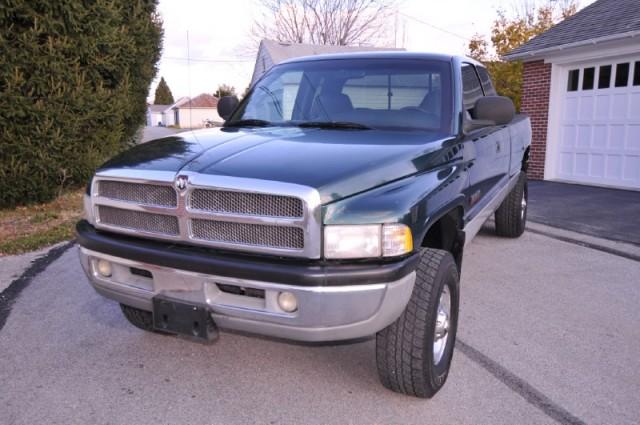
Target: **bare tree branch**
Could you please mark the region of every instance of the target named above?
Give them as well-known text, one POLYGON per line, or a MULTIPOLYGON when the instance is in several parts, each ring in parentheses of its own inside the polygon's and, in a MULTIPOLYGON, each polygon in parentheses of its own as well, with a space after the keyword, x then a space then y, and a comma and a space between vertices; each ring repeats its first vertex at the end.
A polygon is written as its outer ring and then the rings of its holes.
POLYGON ((256 0, 262 7, 265 13, 255 22, 253 33, 258 38, 268 38, 283 42, 341 45, 358 45, 371 44, 384 41, 393 22, 392 16, 396 11, 398 0, 256 0))

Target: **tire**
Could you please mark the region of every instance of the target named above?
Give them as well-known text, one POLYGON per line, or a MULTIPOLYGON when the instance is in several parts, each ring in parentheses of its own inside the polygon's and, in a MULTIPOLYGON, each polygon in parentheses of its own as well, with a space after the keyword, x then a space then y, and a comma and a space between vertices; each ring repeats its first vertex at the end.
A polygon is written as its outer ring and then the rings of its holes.
POLYGON ((527 176, 525 172, 521 172, 518 178, 516 185, 502 203, 495 213, 495 220, 496 232, 498 236, 514 238, 521 236, 525 229, 526 224, 528 200, 528 193, 527 176))
POLYGON ((154 332, 153 321, 153 316, 151 312, 139 309, 129 306, 122 304, 120 304, 121 309, 125 317, 131 324, 140 329, 150 332, 154 332))
POLYGON ((430 398, 442 388, 448 376, 455 344, 458 317, 459 299, 459 279, 457 267, 451 254, 445 251, 425 248, 420 251, 421 258, 416 273, 416 279, 412 295, 405 310, 395 322, 378 333, 376 337, 376 358, 378 373, 382 384, 392 391, 422 398, 430 398), (435 354, 434 340, 436 333, 436 325, 437 313, 441 298, 446 297, 445 290, 450 295, 449 324, 444 342, 440 337, 439 360, 435 354))

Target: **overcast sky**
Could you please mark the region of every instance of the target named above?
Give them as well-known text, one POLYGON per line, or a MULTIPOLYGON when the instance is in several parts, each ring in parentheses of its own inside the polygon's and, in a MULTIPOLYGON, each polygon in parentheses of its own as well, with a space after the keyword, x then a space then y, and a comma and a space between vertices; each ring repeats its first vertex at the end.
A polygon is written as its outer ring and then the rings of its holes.
MULTIPOLYGON (((150 102, 160 76, 164 76, 176 100, 183 96, 195 96, 201 93, 213 93, 220 83, 233 85, 240 94, 250 82, 255 57, 248 52, 258 48, 251 43, 250 34, 253 22, 260 15, 256 0, 160 0, 159 10, 164 22, 164 47, 157 80, 153 82, 150 93, 150 102)), ((397 20, 398 47, 404 47, 408 50, 464 54, 469 38, 476 33, 488 35, 498 8, 512 12, 516 3, 523 0, 401 0, 397 20)), ((595 0, 580 0, 581 8, 595 0)), ((393 36, 390 40, 393 46, 393 36)))

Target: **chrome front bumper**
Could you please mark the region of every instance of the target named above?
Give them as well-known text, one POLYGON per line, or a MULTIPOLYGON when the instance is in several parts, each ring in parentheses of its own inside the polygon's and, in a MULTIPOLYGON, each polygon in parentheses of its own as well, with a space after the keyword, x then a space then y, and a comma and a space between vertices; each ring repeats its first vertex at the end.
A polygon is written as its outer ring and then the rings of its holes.
POLYGON ((202 274, 124 259, 93 251, 80 247, 79 252, 81 263, 91 283, 98 293, 120 303, 152 312, 152 299, 155 295, 162 294, 178 300, 208 305, 213 319, 219 327, 288 339, 306 341, 329 341, 350 339, 371 335, 384 328, 397 319, 404 310, 412 293, 415 280, 415 271, 395 281, 356 285, 307 287, 202 274), (298 300, 298 310, 288 314, 280 308, 277 301, 278 294, 284 291, 293 293, 298 300), (259 290, 263 297, 239 295, 221 290, 225 285, 259 290), (97 262, 101 259, 109 261, 112 267, 111 277, 101 276, 97 270, 97 262))

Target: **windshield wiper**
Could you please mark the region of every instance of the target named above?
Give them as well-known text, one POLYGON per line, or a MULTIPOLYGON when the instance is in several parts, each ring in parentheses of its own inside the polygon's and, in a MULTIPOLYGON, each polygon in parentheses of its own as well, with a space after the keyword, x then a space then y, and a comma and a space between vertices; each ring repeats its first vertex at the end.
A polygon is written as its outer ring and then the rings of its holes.
POLYGON ((225 124, 225 127, 264 127, 274 125, 270 121, 259 119, 243 119, 231 122, 225 124))
POLYGON ((353 122, 327 121, 308 121, 306 122, 302 122, 294 124, 299 127, 315 128, 330 129, 347 129, 364 130, 368 130, 372 128, 359 123, 353 122))

